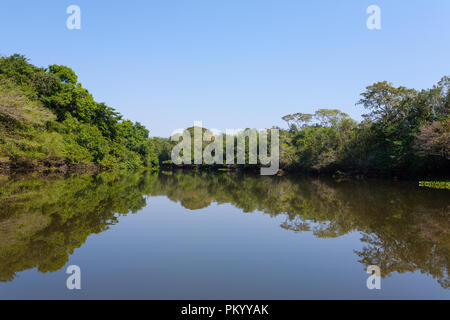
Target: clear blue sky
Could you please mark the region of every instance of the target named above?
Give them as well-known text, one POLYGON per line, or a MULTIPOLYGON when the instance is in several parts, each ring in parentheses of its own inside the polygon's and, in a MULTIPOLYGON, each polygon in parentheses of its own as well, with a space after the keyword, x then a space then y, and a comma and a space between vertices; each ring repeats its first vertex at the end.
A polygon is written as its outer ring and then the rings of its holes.
POLYGON ((417 88, 429 88, 445 75, 450 75, 450 0, 347 0, 343 1, 329 0, 302 1, 298 0, 161 0, 157 1, 45 0, 38 1, 2 0, 0 4, 0 54, 23 53, 36 65, 63 64, 71 67, 76 71, 83 86, 89 89, 97 101, 105 102, 133 121, 139 121, 150 128, 152 135, 169 136, 174 129, 191 126, 195 120, 202 120, 205 127, 221 129, 234 128, 284 126, 281 116, 295 112, 311 112, 319 108, 337 107, 359 120, 364 110, 355 104, 366 85, 386 79, 394 84, 417 88), (366 8, 372 4, 380 5, 382 12, 382 30, 372 32, 366 28, 366 8), (66 8, 72 4, 80 5, 82 12, 82 30, 66 29, 66 8))

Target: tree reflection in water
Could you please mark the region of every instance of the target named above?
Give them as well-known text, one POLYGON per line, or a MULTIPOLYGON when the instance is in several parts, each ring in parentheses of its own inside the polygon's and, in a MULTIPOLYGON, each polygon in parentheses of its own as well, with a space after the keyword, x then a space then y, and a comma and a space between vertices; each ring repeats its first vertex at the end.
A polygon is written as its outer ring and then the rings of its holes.
POLYGON ((0 281, 12 281, 17 272, 37 267, 40 272, 52 272, 61 269, 68 261, 70 255, 85 242, 89 235, 102 232, 118 222, 118 215, 135 213, 147 205, 145 196, 164 196, 190 210, 206 208, 214 202, 220 204, 229 203, 247 213, 258 211, 274 216, 283 215, 286 221, 280 227, 295 232, 312 232, 316 237, 325 238, 339 237, 356 230, 362 234, 363 249, 355 252, 364 266, 379 265, 385 277, 394 272, 400 273, 417 271, 434 276, 443 288, 449 288, 450 238, 449 200, 448 191, 421 189, 409 182, 361 181, 338 183, 328 179, 315 179, 291 175, 280 177, 265 177, 230 173, 224 174, 185 172, 180 171, 171 173, 136 172, 123 174, 105 173, 94 176, 75 176, 64 179, 35 177, 2 178, 0 196, 0 281))

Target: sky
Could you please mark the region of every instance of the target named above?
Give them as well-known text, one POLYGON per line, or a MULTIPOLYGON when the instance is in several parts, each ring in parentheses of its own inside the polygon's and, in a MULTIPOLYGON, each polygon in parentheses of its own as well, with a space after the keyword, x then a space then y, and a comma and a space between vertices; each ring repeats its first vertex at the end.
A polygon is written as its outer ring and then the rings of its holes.
POLYGON ((0 5, 0 55, 25 54, 33 64, 44 67, 53 64, 67 65, 76 71, 83 86, 89 90, 97 101, 106 103, 123 114, 125 118, 140 122, 149 128, 152 136, 170 136, 174 130, 191 126, 196 121, 202 121, 205 127, 223 130, 229 129, 287 127, 281 119, 284 115, 299 112, 311 113, 320 108, 338 108, 359 121, 365 110, 360 106, 355 105, 366 86, 378 81, 384 81, 417 89, 430 88, 445 75, 450 75, 450 1, 446 0, 317 0, 313 1, 289 0, 133 0, 129 1, 79 0, 1 0, 0 5), (67 7, 77 4, 81 10, 81 30, 70 30, 66 27, 67 7), (381 30, 369 30, 365 24, 369 16, 366 11, 371 4, 381 8, 381 30))

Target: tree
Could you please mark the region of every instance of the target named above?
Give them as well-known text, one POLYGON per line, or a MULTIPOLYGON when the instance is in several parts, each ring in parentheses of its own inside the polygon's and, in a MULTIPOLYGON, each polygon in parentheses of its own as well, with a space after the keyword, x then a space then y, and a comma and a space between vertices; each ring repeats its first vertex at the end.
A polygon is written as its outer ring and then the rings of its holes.
POLYGON ((313 115, 312 114, 300 113, 297 113, 289 115, 283 117, 282 119, 287 122, 290 129, 294 131, 298 130, 298 129, 308 125, 313 119, 313 115))
POLYGON ((326 127, 327 126, 336 126, 342 121, 345 119, 350 118, 348 114, 344 113, 337 109, 319 109, 319 110, 315 112, 313 118, 317 120, 319 124, 326 127))
POLYGON ((430 156, 437 157, 444 159, 450 160, 450 119, 442 121, 437 121, 423 125, 420 129, 420 133, 416 135, 417 141, 415 146, 421 156, 424 157, 430 156))

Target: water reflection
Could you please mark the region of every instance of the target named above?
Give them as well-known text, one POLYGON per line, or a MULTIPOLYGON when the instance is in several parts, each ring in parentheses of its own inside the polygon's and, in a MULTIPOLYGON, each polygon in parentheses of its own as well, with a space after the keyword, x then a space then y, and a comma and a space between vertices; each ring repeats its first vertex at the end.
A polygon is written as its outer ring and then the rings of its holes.
POLYGON ((95 176, 74 176, 66 179, 34 177, 2 178, 0 196, 0 281, 13 281, 18 272, 37 267, 40 272, 52 272, 63 268, 76 248, 81 247, 89 235, 102 232, 118 222, 118 215, 136 213, 152 200, 147 196, 164 196, 179 203, 190 212, 208 207, 213 203, 229 203, 247 213, 258 211, 274 216, 282 215, 285 221, 280 227, 295 232, 312 232, 316 237, 325 238, 339 237, 355 230, 362 234, 363 250, 355 251, 363 265, 379 265, 385 277, 394 272, 404 273, 418 270, 435 278, 443 288, 449 288, 450 238, 449 200, 448 191, 421 189, 412 183, 375 181, 338 183, 327 179, 314 179, 295 176, 265 177, 250 175, 183 172, 165 173, 136 173, 122 174, 105 173, 95 176))

